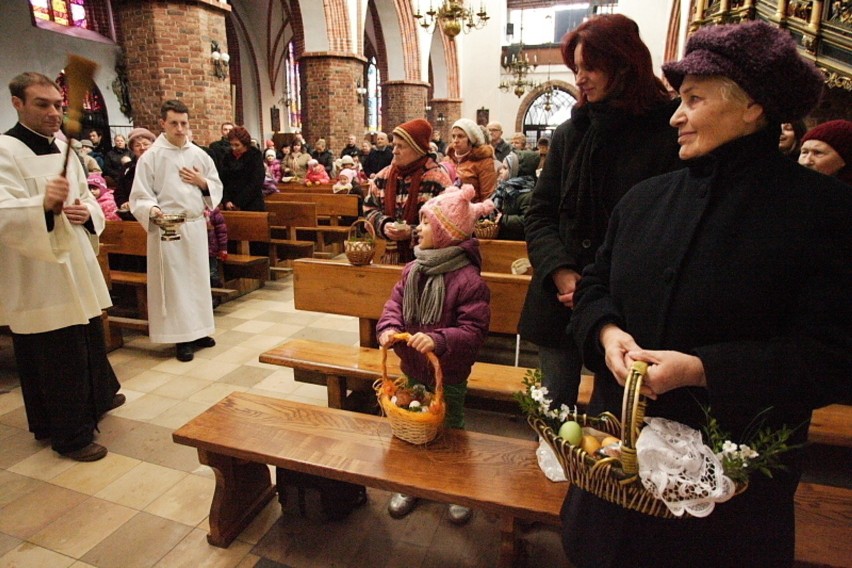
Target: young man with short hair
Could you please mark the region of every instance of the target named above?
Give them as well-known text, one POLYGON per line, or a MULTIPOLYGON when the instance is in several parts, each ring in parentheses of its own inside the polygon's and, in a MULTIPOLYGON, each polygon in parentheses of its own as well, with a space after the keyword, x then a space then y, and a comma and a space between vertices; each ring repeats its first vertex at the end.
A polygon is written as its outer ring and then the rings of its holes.
POLYGON ((176 343, 176 358, 181 361, 192 361, 195 348, 213 347, 215 343, 212 337, 214 322, 209 277, 207 224, 204 215, 205 208, 213 209, 221 202, 223 187, 212 159, 189 139, 189 109, 180 101, 170 100, 162 104, 160 123, 163 132, 154 143, 139 159, 129 201, 131 212, 148 233, 148 304, 149 336, 153 343, 176 343), (160 218, 167 213, 184 213, 186 218, 178 227, 180 240, 161 241, 160 218))

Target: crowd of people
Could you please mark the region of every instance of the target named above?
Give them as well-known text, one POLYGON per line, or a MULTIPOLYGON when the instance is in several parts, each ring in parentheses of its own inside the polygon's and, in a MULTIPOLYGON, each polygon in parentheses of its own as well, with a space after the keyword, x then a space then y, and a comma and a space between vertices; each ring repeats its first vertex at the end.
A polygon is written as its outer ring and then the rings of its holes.
MULTIPOLYGON (((182 101, 166 100, 160 111, 160 135, 138 127, 109 146, 97 130, 72 145, 80 157, 59 168, 65 146, 58 136, 62 121, 60 88, 38 73, 22 73, 9 86, 19 122, 0 138, 0 276, 0 321, 12 329, 30 431, 63 455, 86 462, 104 457, 107 449, 92 440, 99 416, 125 401, 105 354, 100 313, 111 303, 92 248, 107 218, 138 221, 148 233, 149 334, 153 342, 174 343, 177 360, 192 361, 194 350, 215 346, 210 287, 219 284, 218 262, 228 256, 222 210, 264 211, 264 195, 289 178, 333 185, 333 191, 362 195, 364 216, 387 246, 385 261, 406 265, 376 329, 379 344, 396 349, 410 382, 435 388, 421 354, 434 351, 444 370, 448 428, 463 428, 467 377, 487 332, 490 310, 474 228, 481 219, 494 219, 499 237, 526 241, 533 270, 518 333, 538 346, 543 383, 555 406, 576 404, 582 367, 596 373, 589 411, 620 413, 625 377, 634 361, 650 365, 643 390, 649 398, 647 412, 701 429, 709 406, 720 426, 737 438, 758 414, 771 427, 806 425, 814 407, 850 400, 852 253, 852 121, 835 119, 806 129, 804 120, 818 102, 825 78, 800 55, 788 33, 762 22, 705 27, 690 36, 683 59, 662 68, 677 98, 656 75, 636 22, 618 14, 590 18, 562 38, 561 57, 575 75, 579 96, 570 118, 529 150, 523 132, 504 140, 503 126, 460 118, 452 124, 447 145, 426 119, 416 118, 361 141, 353 134, 336 156, 321 137, 311 149, 299 133, 288 145, 258 144, 244 127, 224 122, 220 139, 203 148, 192 142, 189 110, 182 101), (184 215, 180 241, 161 241, 158 225, 176 211, 184 215), (403 330, 412 334, 404 343, 394 339, 403 330), (59 371, 48 362, 69 361, 59 371)), ((562 510, 564 548, 575 566, 702 565, 792 565, 794 536, 793 501, 799 470, 795 450, 783 459, 787 469, 771 478, 754 477, 747 491, 702 519, 670 521, 623 509, 581 489, 571 489, 562 510)), ((390 500, 389 514, 401 518, 414 508, 416 499, 399 493, 390 500)), ((452 504, 449 519, 463 525, 472 511, 452 504)), ((799 428, 792 441, 803 442, 807 429, 799 428)))

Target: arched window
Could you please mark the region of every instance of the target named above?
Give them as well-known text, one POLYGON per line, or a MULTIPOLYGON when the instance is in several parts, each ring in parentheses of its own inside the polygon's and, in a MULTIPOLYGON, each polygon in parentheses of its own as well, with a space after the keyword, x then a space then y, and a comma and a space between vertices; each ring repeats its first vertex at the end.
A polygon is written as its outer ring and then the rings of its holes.
MULTIPOLYGON (((86 93, 83 103, 83 114, 82 127, 84 135, 87 131, 96 130, 109 141, 112 138, 110 130, 108 116, 106 106, 102 94, 95 84, 92 90, 86 93)), ((67 89, 67 83, 64 71, 62 71, 56 79, 56 83, 60 88, 63 99, 63 107, 67 108, 68 104, 67 89)))
POLYGON ((370 132, 381 131, 382 100, 381 81, 381 73, 375 57, 371 57, 368 64, 366 72, 367 75, 366 80, 367 89, 366 100, 367 125, 370 132))
POLYGON ((284 103, 288 110, 288 120, 291 131, 300 131, 302 127, 302 111, 300 95, 301 90, 299 70, 299 64, 296 60, 293 41, 288 44, 285 71, 285 84, 284 103))
MULTIPOLYGON (((74 27, 79 30, 89 30, 109 39, 114 39, 111 22, 111 12, 108 0, 30 0, 31 10, 35 26, 63 33, 74 27)), ((99 39, 94 36, 89 39, 99 39)))
POLYGON ((523 131, 528 140, 538 140, 542 135, 551 133, 559 125, 570 117, 572 107, 577 103, 576 99, 568 92, 554 85, 550 85, 532 103, 525 114, 523 124, 523 131))

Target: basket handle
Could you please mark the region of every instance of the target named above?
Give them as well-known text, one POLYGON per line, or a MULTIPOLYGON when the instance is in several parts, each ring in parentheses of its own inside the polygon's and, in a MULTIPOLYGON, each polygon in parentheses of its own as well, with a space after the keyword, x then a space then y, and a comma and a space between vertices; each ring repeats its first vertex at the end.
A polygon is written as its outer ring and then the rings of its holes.
POLYGON ((621 456, 623 471, 630 476, 638 475, 638 464, 636 452, 636 444, 644 417, 647 400, 645 396, 640 393, 641 387, 648 368, 648 363, 641 361, 636 361, 631 365, 625 384, 622 411, 622 441, 621 456))
POLYGON ((376 235, 375 230, 372 224, 365 217, 361 217, 355 220, 349 228, 349 231, 347 236, 349 239, 353 238, 353 233, 357 228, 358 224, 363 224, 367 227, 367 232, 370 236, 370 239, 374 241, 376 240, 376 235))
MULTIPOLYGON (((425 355, 435 371, 435 396, 439 403, 443 400, 443 375, 439 359, 434 352, 427 352, 425 355)), ((387 346, 381 346, 382 381, 383 385, 390 383, 387 372, 387 354, 390 346, 397 341, 406 341, 412 337, 410 333, 404 332, 393 334, 394 341, 387 346)))

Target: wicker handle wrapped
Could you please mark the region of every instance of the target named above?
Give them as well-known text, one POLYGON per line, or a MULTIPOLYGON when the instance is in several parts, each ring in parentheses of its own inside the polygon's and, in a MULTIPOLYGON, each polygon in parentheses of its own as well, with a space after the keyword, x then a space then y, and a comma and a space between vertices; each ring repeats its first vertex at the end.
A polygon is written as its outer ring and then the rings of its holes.
MULTIPOLYGON (((425 355, 435 371, 435 390, 433 402, 439 405, 443 404, 443 375, 439 359, 433 352, 427 352, 425 355)), ((399 385, 396 381, 392 381, 388 378, 387 367, 387 354, 390 346, 381 346, 381 352, 382 356, 381 360, 382 370, 382 391, 390 397, 399 385)), ((410 333, 403 332, 392 335, 395 341, 406 341, 412 337, 410 333)))
POLYGON ((356 230, 359 224, 362 224, 366 226, 369 237, 372 241, 376 239, 376 235, 375 230, 372 224, 365 218, 361 217, 354 221, 349 228, 348 239, 357 238, 357 235, 353 234, 356 230))
POLYGON ((640 392, 648 366, 647 362, 635 361, 630 369, 625 384, 622 411, 622 437, 621 460, 624 473, 634 477, 638 473, 638 464, 636 450, 636 443, 644 419, 647 400, 640 392))

